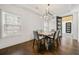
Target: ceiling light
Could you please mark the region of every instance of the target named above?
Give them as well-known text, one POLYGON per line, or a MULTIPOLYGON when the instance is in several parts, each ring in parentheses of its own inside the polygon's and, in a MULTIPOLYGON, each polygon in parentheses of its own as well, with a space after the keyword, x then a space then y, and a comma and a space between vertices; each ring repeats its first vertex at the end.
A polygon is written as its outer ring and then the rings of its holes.
POLYGON ((53 14, 51 13, 49 9, 50 9, 50 4, 48 4, 46 10, 45 8, 45 13, 42 14, 42 18, 47 19, 45 20, 49 20, 53 18, 53 14))

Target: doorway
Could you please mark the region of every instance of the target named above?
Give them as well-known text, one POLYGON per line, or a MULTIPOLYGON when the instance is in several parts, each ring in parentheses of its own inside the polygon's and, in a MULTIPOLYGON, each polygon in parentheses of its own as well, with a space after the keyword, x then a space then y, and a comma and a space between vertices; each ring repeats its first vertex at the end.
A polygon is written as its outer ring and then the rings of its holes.
POLYGON ((73 16, 71 15, 67 15, 69 16, 63 16, 62 19, 62 34, 63 36, 67 36, 68 37, 69 35, 69 38, 72 34, 72 22, 73 16))

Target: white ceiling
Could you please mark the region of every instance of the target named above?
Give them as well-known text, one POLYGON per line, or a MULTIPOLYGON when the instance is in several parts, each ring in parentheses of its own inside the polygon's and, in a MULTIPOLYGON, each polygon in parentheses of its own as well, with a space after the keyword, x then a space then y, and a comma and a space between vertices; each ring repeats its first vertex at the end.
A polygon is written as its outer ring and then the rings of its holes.
MULTIPOLYGON (((50 9, 51 13, 58 15, 61 15, 66 13, 72 10, 76 5, 74 4, 50 4, 49 11, 50 9)), ((45 12, 46 7, 47 9, 47 4, 21 4, 17 5, 17 6, 27 9, 27 8, 37 13, 37 14, 41 14, 40 15, 45 12)))

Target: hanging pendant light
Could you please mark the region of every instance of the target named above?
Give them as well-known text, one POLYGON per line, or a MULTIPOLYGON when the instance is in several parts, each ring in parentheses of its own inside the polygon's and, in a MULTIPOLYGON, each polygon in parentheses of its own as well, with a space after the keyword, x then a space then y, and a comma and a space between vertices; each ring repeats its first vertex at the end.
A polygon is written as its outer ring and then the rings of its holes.
POLYGON ((45 12, 42 16, 42 18, 48 20, 52 19, 53 15, 50 11, 49 8, 50 10, 50 4, 48 4, 46 10, 45 8, 45 12))

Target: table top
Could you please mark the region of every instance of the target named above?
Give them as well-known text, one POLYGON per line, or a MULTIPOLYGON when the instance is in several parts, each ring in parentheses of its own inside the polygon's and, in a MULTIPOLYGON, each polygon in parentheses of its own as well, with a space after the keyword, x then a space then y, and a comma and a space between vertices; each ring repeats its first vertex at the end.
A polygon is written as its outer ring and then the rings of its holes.
POLYGON ((50 35, 54 32, 39 32, 40 35, 50 35))

